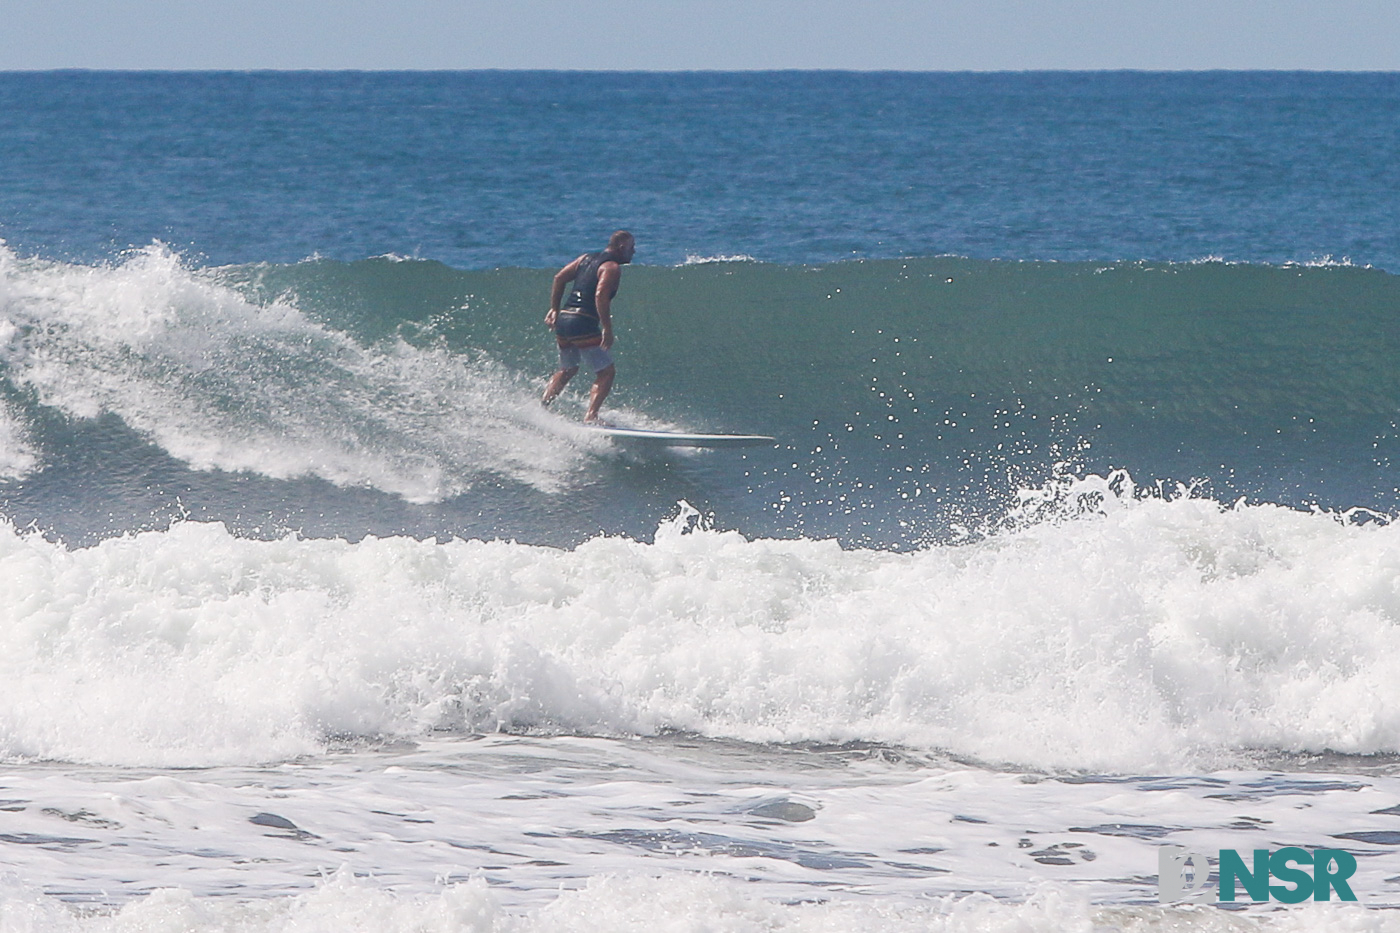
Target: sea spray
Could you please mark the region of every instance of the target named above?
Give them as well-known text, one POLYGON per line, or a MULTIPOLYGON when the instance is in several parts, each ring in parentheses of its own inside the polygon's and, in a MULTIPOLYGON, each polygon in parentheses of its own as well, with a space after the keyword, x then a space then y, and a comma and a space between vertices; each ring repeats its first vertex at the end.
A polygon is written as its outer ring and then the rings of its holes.
POLYGON ((119 264, 90 266, 21 259, 0 246, 0 313, 4 374, 11 386, 71 418, 93 419, 112 414, 170 454, 198 470, 253 471, 278 480, 313 475, 342 486, 372 486, 419 503, 455 495, 483 476, 501 476, 550 489, 567 473, 578 452, 540 430, 532 390, 481 352, 454 354, 412 347, 391 337, 369 346, 307 317, 285 296, 254 304, 206 271, 189 268, 166 248, 156 245, 129 253, 119 264))

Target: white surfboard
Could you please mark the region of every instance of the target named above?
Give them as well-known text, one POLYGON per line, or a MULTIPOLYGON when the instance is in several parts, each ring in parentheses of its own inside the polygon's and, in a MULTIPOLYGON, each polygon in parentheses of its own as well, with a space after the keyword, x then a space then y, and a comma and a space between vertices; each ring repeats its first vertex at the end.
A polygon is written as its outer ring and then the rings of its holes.
POLYGON ((589 429, 618 441, 650 446, 669 447, 692 447, 711 448, 774 445, 776 441, 775 437, 761 435, 684 433, 666 431, 646 430, 600 425, 588 425, 589 429))

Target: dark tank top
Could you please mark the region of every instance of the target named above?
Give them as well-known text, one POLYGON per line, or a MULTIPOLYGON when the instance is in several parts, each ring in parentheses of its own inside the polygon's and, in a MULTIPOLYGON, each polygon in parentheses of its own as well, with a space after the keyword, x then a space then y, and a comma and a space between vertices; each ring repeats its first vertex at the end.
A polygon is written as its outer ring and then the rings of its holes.
MULTIPOLYGON (((598 316, 596 304, 596 294, 601 265, 609 261, 616 261, 614 255, 605 250, 586 255, 579 268, 573 283, 573 290, 564 304, 563 311, 586 315, 596 320, 598 316)), ((616 297, 615 287, 609 297, 616 297)))

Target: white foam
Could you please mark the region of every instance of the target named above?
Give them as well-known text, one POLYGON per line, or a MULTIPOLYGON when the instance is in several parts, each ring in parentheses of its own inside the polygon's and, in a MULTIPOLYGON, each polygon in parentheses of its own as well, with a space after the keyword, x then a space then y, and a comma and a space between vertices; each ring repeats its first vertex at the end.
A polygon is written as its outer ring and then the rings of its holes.
POLYGON ((193 468, 256 472, 274 478, 317 476, 343 486, 366 485, 421 503, 451 497, 486 475, 502 476, 546 490, 561 489, 583 460, 579 450, 542 431, 536 425, 537 390, 486 357, 413 347, 399 340, 368 347, 303 315, 288 298, 259 306, 218 282, 213 274, 191 270, 160 244, 130 253, 120 265, 90 266, 20 259, 0 243, 0 353, 8 380, 34 392, 41 403, 81 419, 111 413, 193 468))
POLYGON ((1260 266, 1266 268, 1273 266, 1279 268, 1353 268, 1372 269, 1370 264, 1357 265, 1347 256, 1336 260, 1331 254, 1319 255, 1307 260, 1287 260, 1276 263, 1264 263, 1242 260, 1229 260, 1218 254, 1210 254, 1188 261, 1187 265, 1260 266))
POLYGON ((840 549, 834 542, 755 540, 704 529, 690 512, 659 528, 654 544, 603 536, 570 551, 500 542, 242 540, 215 524, 187 523, 74 551, 0 524, 0 748, 5 755, 130 763, 188 764, 265 760, 314 750, 335 733, 410 735, 437 728, 643 733, 669 728, 758 741, 876 740, 1031 766, 1138 771, 1236 761, 1249 751, 1400 752, 1400 525, 1350 523, 1336 516, 1135 491, 1119 476, 1083 478, 1029 496, 1014 525, 977 542, 906 554, 840 549))
POLYGON ((746 254, 719 255, 707 256, 696 254, 687 254, 682 265, 694 265, 744 262, 748 263, 757 262, 755 258, 746 254))
POLYGON ((1373 267, 1368 264, 1358 266, 1348 257, 1344 256, 1336 260, 1330 253, 1307 260, 1303 260, 1284 263, 1285 267, 1292 266, 1301 266, 1311 268, 1362 268, 1369 269, 1373 267))
POLYGON ((762 899, 739 881, 725 878, 632 876, 596 878, 581 890, 563 892, 548 907, 522 914, 502 910, 483 880, 446 886, 437 894, 401 896, 340 872, 307 894, 264 901, 195 897, 181 889, 162 889, 111 914, 76 914, 27 891, 0 900, 0 929, 7 933, 62 931, 105 933, 171 933, 198 930, 250 933, 278 931, 333 931, 377 933, 635 933, 840 933, 858 929, 877 933, 1059 933, 1101 930, 1161 931, 1315 933, 1384 933, 1400 929, 1400 914, 1329 904, 1242 915, 1216 909, 1095 907, 1051 887, 1022 903, 1002 903, 982 895, 939 898, 920 904, 887 904, 844 899, 780 904, 762 899))
MULTIPOLYGON (((1188 929, 1216 911, 1136 911, 1157 901, 1158 847, 1166 841, 1200 851, 1345 844, 1359 862, 1349 884, 1359 907, 1397 907, 1394 846, 1354 831, 1386 829, 1400 791, 1400 777, 1377 774, 1222 772, 1196 776, 1052 778, 971 768, 881 749, 755 746, 683 736, 649 740, 500 736, 442 738, 296 760, 275 767, 150 770, 49 764, 6 768, 0 780, 5 866, 0 895, 27 886, 93 908, 140 915, 140 899, 159 888, 179 888, 180 902, 202 913, 237 899, 271 913, 329 893, 314 880, 339 873, 327 909, 391 904, 421 921, 410 905, 434 904, 452 883, 486 881, 493 897, 472 900, 503 923, 529 924, 552 918, 599 930, 658 921, 657 906, 692 925, 704 900, 781 925, 799 921, 784 905, 808 904, 832 926, 862 917, 877 931, 880 916, 939 922, 944 913, 996 908, 1003 921, 1032 918, 1050 890, 1072 911, 1059 918, 1188 929), (990 897, 958 899, 971 890, 990 897)), ((204 913, 177 929, 218 928, 221 915, 204 913)), ((1334 902, 1314 922, 1361 916, 1334 902)))
MULTIPOLYGON (((39 459, 30 439, 29 432, 19 412, 7 399, 0 397, 0 481, 19 479, 29 473, 38 465, 39 459)), ((4 343, 5 334, 0 326, 0 346, 4 343)))

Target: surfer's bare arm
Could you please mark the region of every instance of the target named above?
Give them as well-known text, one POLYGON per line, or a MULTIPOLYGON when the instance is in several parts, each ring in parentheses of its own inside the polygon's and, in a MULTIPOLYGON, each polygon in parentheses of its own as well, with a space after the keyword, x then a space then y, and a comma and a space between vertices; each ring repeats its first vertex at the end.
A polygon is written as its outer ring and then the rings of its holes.
POLYGON ((605 349, 610 349, 614 341, 610 313, 611 296, 616 292, 620 280, 621 270, 617 262, 607 262, 600 265, 597 287, 595 293, 595 305, 597 309, 602 337, 601 346, 605 349))
POLYGON ((545 317, 545 322, 547 326, 553 327, 567 285, 576 278, 580 264, 585 257, 581 256, 560 270, 554 277, 551 293, 550 307, 545 317))

